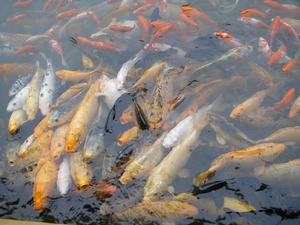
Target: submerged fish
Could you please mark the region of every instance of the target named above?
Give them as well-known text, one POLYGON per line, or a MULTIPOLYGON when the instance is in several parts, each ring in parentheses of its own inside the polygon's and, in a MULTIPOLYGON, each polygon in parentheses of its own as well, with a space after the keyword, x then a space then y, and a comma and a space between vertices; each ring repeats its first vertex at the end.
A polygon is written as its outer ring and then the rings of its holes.
POLYGON ((113 213, 113 217, 124 221, 145 221, 162 223, 165 222, 174 222, 179 221, 183 219, 192 217, 197 215, 198 211, 196 207, 188 203, 173 200, 167 201, 161 200, 163 201, 146 201, 139 203, 136 205, 127 209, 113 213))
POLYGON ((203 129, 208 123, 206 112, 197 122, 196 126, 193 130, 189 132, 187 136, 171 150, 168 154, 153 170, 147 180, 146 184, 144 188, 144 201, 158 198, 160 195, 166 191, 168 187, 181 169, 183 168, 190 157, 193 149, 197 146, 198 142, 199 135, 203 129))
POLYGON ((278 130, 271 134, 267 137, 258 141, 257 142, 257 143, 272 142, 277 143, 292 144, 299 145, 300 143, 299 137, 300 133, 300 126, 296 126, 294 127, 290 127, 282 128, 278 130))
POLYGON ((206 183, 208 179, 214 175, 217 171, 224 167, 228 165, 238 167, 249 167, 253 170, 257 166, 273 160, 286 149, 284 144, 266 143, 263 144, 258 144, 242 150, 234 151, 223 154, 216 158, 212 163, 210 168, 206 171, 200 174, 194 178, 193 183, 196 186, 200 186, 206 183))
POLYGON ((57 180, 57 186, 59 191, 61 195, 66 195, 71 185, 71 174, 70 169, 69 158, 66 156, 65 156, 59 167, 58 171, 57 180))
POLYGON ((47 159, 43 159, 45 160, 43 164, 39 170, 38 171, 35 178, 34 185, 33 193, 34 207, 35 210, 41 210, 45 209, 46 205, 47 204, 49 195, 52 193, 55 187, 57 178, 58 170, 57 166, 54 161, 47 159))

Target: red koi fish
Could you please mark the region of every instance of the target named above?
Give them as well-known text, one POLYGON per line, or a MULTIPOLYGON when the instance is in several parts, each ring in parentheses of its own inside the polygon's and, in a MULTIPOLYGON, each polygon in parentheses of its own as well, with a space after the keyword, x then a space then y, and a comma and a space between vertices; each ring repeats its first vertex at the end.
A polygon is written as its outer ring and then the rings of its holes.
POLYGON ((240 11, 240 15, 244 17, 248 17, 257 16, 264 18, 266 18, 270 15, 267 13, 254 8, 248 8, 250 9, 245 9, 240 11))
POLYGON ((239 18, 238 19, 238 20, 248 25, 255 26, 260 28, 269 29, 269 25, 268 25, 262 21, 251 17, 241 17, 239 18))
POLYGON ((14 5, 15 8, 24 8, 31 4, 33 1, 34 0, 21 0, 17 1, 14 5))
POLYGON ((24 54, 28 52, 32 52, 32 51, 37 49, 40 47, 37 45, 26 45, 21 47, 15 51, 15 55, 19 55, 24 54))
POLYGON ((281 100, 277 103, 272 106, 268 109, 266 110, 269 111, 281 110, 283 109, 289 105, 293 100, 295 96, 296 90, 295 88, 290 88, 285 94, 281 100))

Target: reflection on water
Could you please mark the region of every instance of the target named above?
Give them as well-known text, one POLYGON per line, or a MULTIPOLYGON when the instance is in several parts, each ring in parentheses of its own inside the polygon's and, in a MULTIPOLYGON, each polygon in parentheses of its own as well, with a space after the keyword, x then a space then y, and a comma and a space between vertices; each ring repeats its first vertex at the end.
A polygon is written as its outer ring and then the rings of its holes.
POLYGON ((90 224, 131 223, 226 224, 299 224, 300 209, 299 192, 299 111, 299 61, 300 5, 298 0, 280 1, 260 0, 242 1, 229 0, 189 1, 168 0, 120 1, 84 1, 8 0, 0 6, 0 71, 2 103, 0 109, 1 141, 0 166, 0 215, 4 218, 62 223, 90 224), (33 141, 29 148, 24 147, 29 136, 33 141))

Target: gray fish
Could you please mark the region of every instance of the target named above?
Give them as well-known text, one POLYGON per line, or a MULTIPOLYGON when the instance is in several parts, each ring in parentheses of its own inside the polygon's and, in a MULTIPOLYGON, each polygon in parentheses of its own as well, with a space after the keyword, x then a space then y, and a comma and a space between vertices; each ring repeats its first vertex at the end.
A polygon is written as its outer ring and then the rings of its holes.
POLYGON ((228 122, 225 118, 219 115, 211 113, 209 117, 209 123, 212 129, 215 131, 217 140, 221 145, 223 139, 225 143, 222 144, 227 144, 231 147, 236 148, 244 148, 254 144, 255 142, 247 137, 242 131, 235 127, 232 123, 228 122))
POLYGON ((98 110, 98 114, 92 126, 91 127, 84 144, 83 151, 83 156, 85 160, 93 159, 104 151, 104 141, 105 125, 107 116, 109 111, 105 105, 100 103, 99 109, 98 110))
POLYGON ((86 91, 81 91, 70 99, 70 100, 64 103, 58 108, 54 110, 51 114, 49 118, 49 122, 48 126, 51 127, 62 125, 67 122, 71 120, 77 109, 79 105, 79 104, 85 95, 86 91))

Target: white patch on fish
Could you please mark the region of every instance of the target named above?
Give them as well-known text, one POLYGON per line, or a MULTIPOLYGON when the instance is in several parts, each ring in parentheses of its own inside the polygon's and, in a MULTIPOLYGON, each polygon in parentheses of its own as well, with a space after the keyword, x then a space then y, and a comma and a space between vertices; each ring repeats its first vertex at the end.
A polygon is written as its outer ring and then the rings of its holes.
POLYGON ((30 145, 31 145, 35 138, 33 134, 28 137, 26 139, 21 145, 19 150, 18 155, 23 155, 27 150, 30 145))
POLYGON ((21 91, 17 93, 13 99, 9 102, 7 107, 7 111, 11 112, 22 108, 26 105, 27 98, 29 93, 30 85, 30 83, 29 83, 22 89, 21 90, 21 91))
POLYGON ((69 191, 71 184, 72 181, 71 176, 70 165, 69 160, 67 156, 65 156, 59 167, 59 169, 57 179, 57 186, 59 191, 61 195, 65 195, 69 191))
POLYGON ((127 77, 129 71, 133 68, 135 64, 143 58, 145 54, 145 51, 142 49, 136 54, 134 58, 132 58, 123 64, 118 73, 116 79, 118 83, 118 89, 122 88, 125 81, 127 77))
POLYGON ((42 114, 45 115, 49 112, 51 107, 53 103, 53 98, 55 86, 56 77, 54 73, 53 68, 51 61, 47 60, 47 69, 45 73, 39 96, 39 107, 41 111, 42 114))
POLYGON ((19 77, 12 85, 9 91, 9 96, 13 96, 15 95, 26 86, 29 82, 32 75, 30 74, 23 76, 19 76, 19 77))

